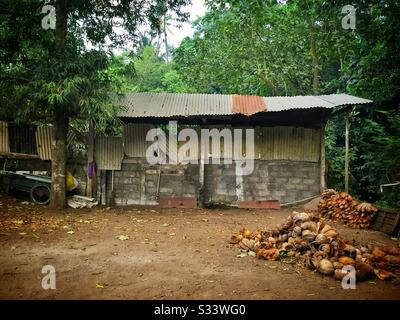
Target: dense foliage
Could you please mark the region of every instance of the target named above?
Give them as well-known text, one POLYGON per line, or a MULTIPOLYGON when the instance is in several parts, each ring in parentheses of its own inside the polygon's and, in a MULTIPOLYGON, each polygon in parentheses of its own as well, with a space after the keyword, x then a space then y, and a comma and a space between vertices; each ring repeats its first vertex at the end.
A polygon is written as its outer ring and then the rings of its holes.
MULTIPOLYGON (((374 105, 354 107, 350 116, 350 190, 356 197, 393 207, 400 207, 399 187, 384 188, 384 194, 379 191, 381 184, 400 181, 400 122, 399 102, 400 78, 400 37, 398 32, 400 25, 400 2, 393 0, 356 1, 352 3, 356 9, 356 30, 343 29, 341 21, 344 16, 342 8, 348 1, 297 0, 279 1, 261 1, 219 0, 209 2, 206 16, 198 20, 195 26, 197 31, 193 37, 185 39, 174 55, 174 62, 179 73, 186 83, 200 92, 221 93, 241 93, 263 95, 293 95, 343 92, 374 100, 374 105)), ((327 152, 329 185, 340 190, 344 189, 344 123, 343 114, 330 119, 327 128, 327 152)))

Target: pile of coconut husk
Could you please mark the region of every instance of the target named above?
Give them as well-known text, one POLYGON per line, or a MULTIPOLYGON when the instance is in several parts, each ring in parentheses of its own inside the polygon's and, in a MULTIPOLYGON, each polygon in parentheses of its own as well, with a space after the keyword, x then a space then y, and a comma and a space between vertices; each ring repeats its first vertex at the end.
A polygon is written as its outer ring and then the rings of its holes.
POLYGON ((353 228, 368 228, 371 226, 373 218, 378 209, 369 203, 365 202, 362 203, 352 198, 352 196, 344 192, 338 192, 332 189, 327 189, 322 193, 322 197, 318 205, 318 212, 322 217, 341 222, 353 228))
POLYGON ((247 229, 240 230, 238 234, 231 236, 230 244, 238 245, 241 249, 252 253, 261 259, 272 260, 279 260, 284 257, 291 257, 296 260, 303 262, 306 267, 316 270, 322 274, 332 276, 339 281, 349 272, 342 270, 344 266, 349 265, 354 266, 358 280, 364 280, 376 275, 381 279, 400 279, 400 247, 386 248, 374 247, 370 245, 357 247, 355 244, 340 237, 336 229, 323 221, 315 214, 300 212, 293 212, 285 222, 268 231, 259 231, 253 232, 247 229))

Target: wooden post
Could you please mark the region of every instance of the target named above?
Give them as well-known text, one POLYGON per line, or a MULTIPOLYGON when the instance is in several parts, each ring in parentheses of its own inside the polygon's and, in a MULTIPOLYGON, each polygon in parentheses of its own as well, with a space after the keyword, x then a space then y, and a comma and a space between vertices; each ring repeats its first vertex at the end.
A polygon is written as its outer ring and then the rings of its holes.
POLYGON ((349 112, 347 111, 345 115, 345 170, 344 174, 345 178, 345 192, 348 193, 349 191, 349 112))
POLYGON ((322 122, 324 123, 321 126, 321 130, 320 135, 321 133, 320 140, 320 192, 322 193, 326 188, 326 167, 325 148, 325 130, 326 122, 322 122))
MULTIPOLYGON (((88 167, 90 166, 89 165, 93 165, 94 159, 94 153, 95 133, 94 124, 92 120, 89 123, 88 142, 88 167)), ((95 190, 94 181, 96 181, 96 173, 93 166, 92 178, 91 179, 88 175, 87 178, 87 184, 86 195, 89 197, 93 197, 93 190, 95 190)))

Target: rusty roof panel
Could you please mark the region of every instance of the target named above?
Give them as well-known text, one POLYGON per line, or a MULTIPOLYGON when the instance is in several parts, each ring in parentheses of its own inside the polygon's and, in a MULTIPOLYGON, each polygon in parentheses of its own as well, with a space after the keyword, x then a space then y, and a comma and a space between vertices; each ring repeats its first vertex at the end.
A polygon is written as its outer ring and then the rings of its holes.
POLYGON ((265 111, 265 103, 262 97, 256 96, 234 95, 233 96, 233 107, 232 109, 233 113, 237 113, 247 115, 245 116, 250 116, 259 112, 261 112, 265 111))

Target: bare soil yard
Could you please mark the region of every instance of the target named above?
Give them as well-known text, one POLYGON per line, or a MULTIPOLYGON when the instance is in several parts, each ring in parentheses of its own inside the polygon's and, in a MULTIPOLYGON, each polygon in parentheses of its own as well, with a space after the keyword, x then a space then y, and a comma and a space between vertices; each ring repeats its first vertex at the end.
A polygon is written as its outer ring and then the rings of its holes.
MULTIPOLYGON (((18 200, 3 196, 0 199, 0 299, 7 299, 400 299, 400 286, 376 279, 357 284, 356 290, 343 290, 339 281, 307 270, 301 266, 261 260, 251 257, 237 258, 238 249, 228 243, 229 237, 243 227, 251 229, 263 228, 269 229, 286 218, 293 209, 276 211, 270 210, 206 209, 166 209, 144 208, 114 209, 101 208, 54 211, 47 207, 25 204, 18 200), (53 265, 56 270, 56 290, 43 290, 41 286, 42 275, 41 270, 44 265, 53 265), (128 240, 118 240, 119 235, 128 236, 128 240)), ((379 232, 351 229, 337 224, 339 233, 344 237, 364 243, 395 246, 400 243, 379 232)))

